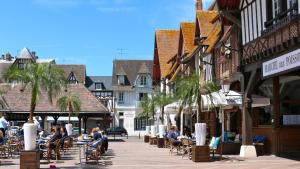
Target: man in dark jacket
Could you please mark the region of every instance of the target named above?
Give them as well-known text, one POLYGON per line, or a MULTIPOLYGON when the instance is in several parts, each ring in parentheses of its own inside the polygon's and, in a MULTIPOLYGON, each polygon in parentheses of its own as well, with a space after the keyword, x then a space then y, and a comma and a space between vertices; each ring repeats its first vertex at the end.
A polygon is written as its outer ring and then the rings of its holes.
POLYGON ((54 149, 56 146, 55 141, 61 139, 62 138, 62 134, 60 132, 60 128, 58 125, 55 129, 55 133, 51 138, 49 141, 49 144, 50 148, 54 149))

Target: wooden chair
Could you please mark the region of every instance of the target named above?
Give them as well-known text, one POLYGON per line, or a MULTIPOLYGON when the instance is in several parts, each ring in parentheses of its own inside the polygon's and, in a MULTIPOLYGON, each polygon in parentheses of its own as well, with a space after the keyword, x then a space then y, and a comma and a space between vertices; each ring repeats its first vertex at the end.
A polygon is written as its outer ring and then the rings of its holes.
POLYGON ((87 145, 85 155, 86 153, 86 162, 90 161, 91 160, 96 160, 96 161, 98 165, 98 162, 101 158, 102 157, 102 153, 104 149, 103 143, 100 143, 97 147, 96 149, 91 149, 89 145, 87 145))
POLYGON ((0 145, 0 157, 2 158, 6 158, 10 155, 8 153, 8 149, 7 145, 0 145))
POLYGON ((191 159, 192 146, 193 144, 192 140, 186 138, 182 138, 181 141, 183 153, 182 154, 182 158, 186 155, 188 155, 189 159, 191 159))
POLYGON ((181 142, 177 140, 170 138, 169 137, 170 145, 170 149, 169 154, 173 154, 173 151, 176 150, 177 154, 179 154, 181 147, 181 142))
POLYGON ((46 144, 46 148, 41 148, 40 146, 40 148, 42 155, 42 159, 46 159, 48 162, 49 164, 50 160, 51 158, 52 160, 52 151, 54 151, 54 155, 56 160, 59 160, 60 158, 60 154, 61 140, 59 139, 55 141, 54 144, 56 145, 55 148, 53 148, 50 146, 50 142, 48 141, 46 144))
POLYGON ((168 138, 166 137, 165 136, 164 141, 165 148, 170 148, 170 142, 168 138))

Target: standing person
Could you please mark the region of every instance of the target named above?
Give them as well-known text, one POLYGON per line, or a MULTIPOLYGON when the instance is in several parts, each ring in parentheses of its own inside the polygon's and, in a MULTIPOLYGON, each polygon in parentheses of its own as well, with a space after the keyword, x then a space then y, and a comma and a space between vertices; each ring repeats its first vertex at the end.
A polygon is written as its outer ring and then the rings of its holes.
POLYGON ((5 132, 9 126, 9 122, 4 118, 6 118, 6 114, 2 114, 4 115, 0 118, 0 130, 2 131, 4 138, 5 136, 5 132))
POLYGON ((36 126, 38 131, 39 129, 40 131, 41 127, 39 121, 36 119, 39 117, 34 117, 34 123, 36 126))

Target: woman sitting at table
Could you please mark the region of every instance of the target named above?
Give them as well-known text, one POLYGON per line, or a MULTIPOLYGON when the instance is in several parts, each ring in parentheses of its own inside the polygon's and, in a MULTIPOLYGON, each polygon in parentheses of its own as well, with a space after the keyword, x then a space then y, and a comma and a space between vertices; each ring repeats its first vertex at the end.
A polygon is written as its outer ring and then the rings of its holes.
POLYGON ((61 127, 60 130, 62 137, 60 143, 61 143, 61 147, 63 147, 65 139, 69 137, 67 131, 65 127, 61 127))
POLYGON ((99 132, 99 128, 93 128, 92 131, 91 135, 93 136, 93 140, 98 140, 102 138, 101 132, 100 134, 99 132))
POLYGON ((0 145, 2 145, 6 143, 6 140, 4 136, 2 131, 0 129, 0 145))
POLYGON ((62 135, 60 131, 60 127, 57 126, 55 129, 55 133, 51 138, 49 141, 49 147, 53 149, 56 147, 56 143, 55 145, 56 140, 58 140, 62 138, 62 135))

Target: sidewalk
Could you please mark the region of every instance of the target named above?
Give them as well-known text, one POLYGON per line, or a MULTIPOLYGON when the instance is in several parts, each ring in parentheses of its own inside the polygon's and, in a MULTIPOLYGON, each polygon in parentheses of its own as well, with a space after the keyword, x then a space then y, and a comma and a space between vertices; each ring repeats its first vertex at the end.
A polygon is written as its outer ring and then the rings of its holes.
MULTIPOLYGON (((81 168, 97 168, 114 169, 118 168, 125 169, 184 169, 198 168, 213 169, 219 168, 226 169, 238 168, 249 169, 288 169, 290 168, 295 169, 300 168, 300 161, 293 160, 272 156, 264 156, 253 159, 242 159, 237 156, 224 156, 227 160, 204 163, 194 163, 186 157, 183 158, 179 155, 169 155, 168 149, 164 148, 158 148, 143 142, 143 138, 139 139, 136 137, 129 137, 129 139, 118 139, 109 143, 109 151, 105 157, 105 159, 100 161, 99 165, 91 164, 86 165, 84 162, 81 168)), ((74 149, 63 157, 63 159, 51 164, 55 164, 59 168, 80 168, 80 166, 75 164, 79 162, 78 153, 78 149, 74 149)), ((1 163, 0 168, 19 169, 19 159, 0 159, 1 163)), ((48 164, 43 162, 40 168, 48 168, 48 164)), ((85 158, 81 160, 85 162, 85 158)))
POLYGON ((300 161, 296 161, 273 156, 264 156, 253 159, 242 159, 237 156, 224 156, 227 160, 213 162, 203 163, 195 163, 190 160, 186 157, 183 158, 179 155, 175 155, 176 153, 169 155, 168 149, 164 148, 158 148, 143 142, 143 139, 133 138, 125 139, 126 142, 120 143, 111 143, 110 145, 113 150, 113 154, 111 157, 112 165, 106 167, 112 169, 116 168, 129 169, 141 169, 139 168, 148 169, 184 169, 197 168, 214 169, 218 168, 227 169, 237 168, 250 169, 281 169, 294 168, 292 169, 300 168, 300 161))

